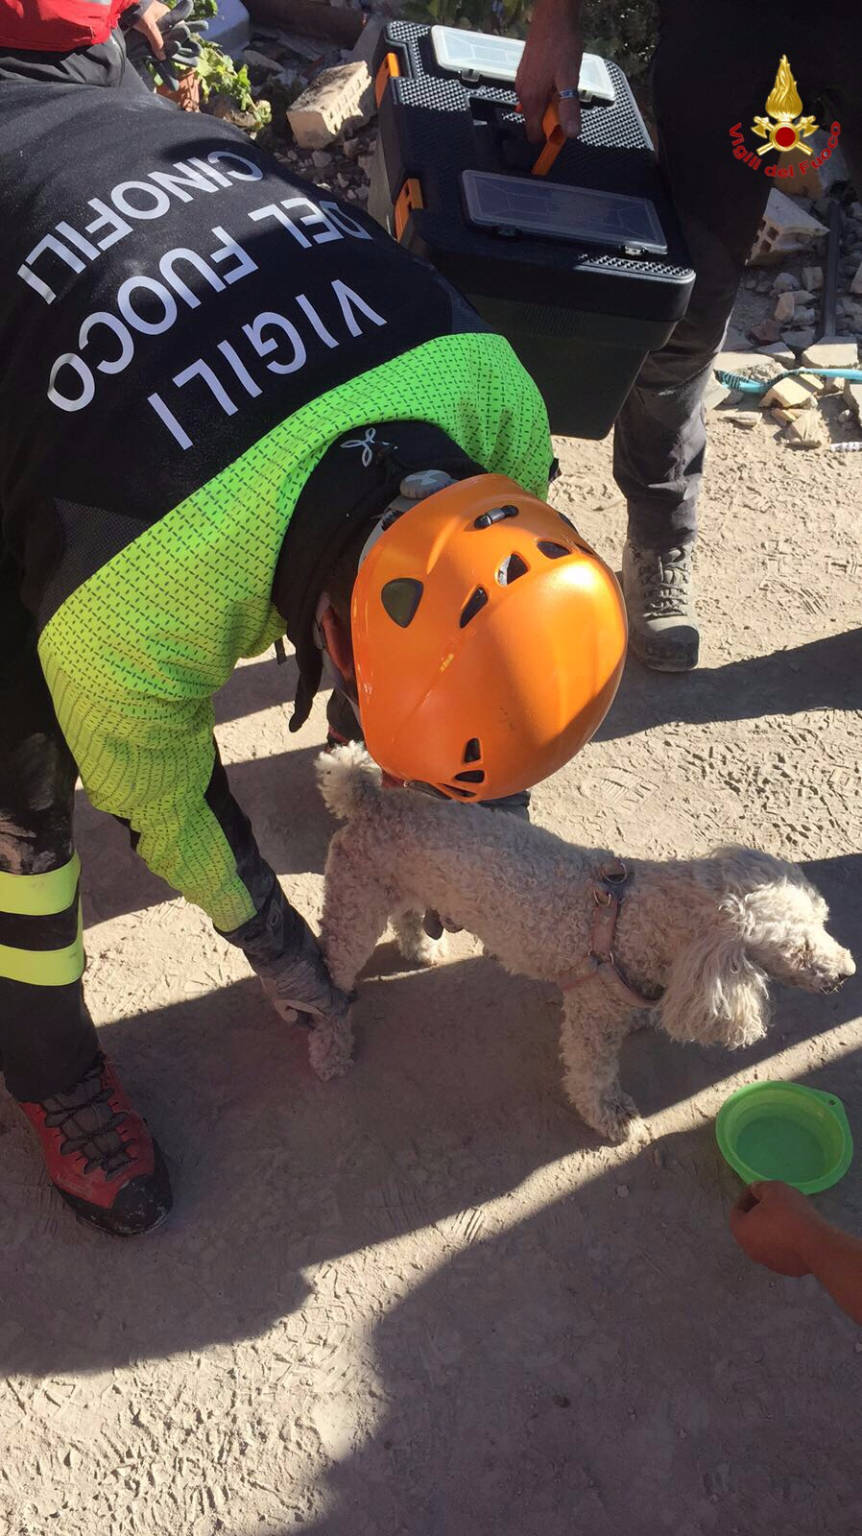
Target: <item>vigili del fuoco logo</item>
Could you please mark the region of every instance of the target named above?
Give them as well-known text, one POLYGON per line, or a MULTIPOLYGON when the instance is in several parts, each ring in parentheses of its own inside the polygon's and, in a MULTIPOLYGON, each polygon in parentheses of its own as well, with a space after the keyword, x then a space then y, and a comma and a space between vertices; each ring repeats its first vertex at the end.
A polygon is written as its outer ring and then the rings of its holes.
POLYGON ((734 156, 754 171, 764 170, 765 176, 784 179, 807 175, 810 167, 819 167, 828 160, 837 145, 841 130, 838 122, 831 123, 827 145, 816 157, 806 141, 819 127, 813 116, 803 115, 803 105, 786 55, 782 55, 772 89, 765 102, 765 116, 756 115, 750 131, 765 142, 755 149, 749 149, 745 142, 740 121, 730 129, 734 156), (795 150, 800 151, 803 158, 764 164, 764 158, 772 150, 786 155, 795 150))

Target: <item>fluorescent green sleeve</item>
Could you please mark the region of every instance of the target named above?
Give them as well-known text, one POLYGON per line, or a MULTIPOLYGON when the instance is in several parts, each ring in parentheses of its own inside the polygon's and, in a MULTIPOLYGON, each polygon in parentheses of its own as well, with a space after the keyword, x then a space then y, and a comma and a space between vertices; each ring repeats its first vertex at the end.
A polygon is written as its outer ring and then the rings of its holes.
POLYGON ((48 661, 47 673, 60 725, 78 763, 85 789, 94 805, 128 821, 138 839, 138 851, 150 868, 190 901, 200 906, 219 928, 229 932, 254 915, 255 905, 237 870, 237 853, 206 797, 215 761, 212 701, 150 701, 142 712, 140 700, 128 698, 118 704, 91 697, 48 661))
POLYGON ((411 417, 436 423, 488 470, 507 474, 534 493, 545 496, 552 451, 544 405, 537 389, 504 339, 483 332, 440 337, 315 399, 146 529, 70 592, 43 629, 38 650, 59 719, 93 805, 127 820, 139 837, 139 850, 152 870, 209 914, 218 928, 230 932, 257 910, 239 871, 251 832, 234 835, 241 813, 224 791, 221 821, 206 798, 214 763, 212 695, 227 681, 238 659, 262 654, 284 628, 269 599, 277 561, 296 501, 309 475, 331 442, 357 424, 411 417))

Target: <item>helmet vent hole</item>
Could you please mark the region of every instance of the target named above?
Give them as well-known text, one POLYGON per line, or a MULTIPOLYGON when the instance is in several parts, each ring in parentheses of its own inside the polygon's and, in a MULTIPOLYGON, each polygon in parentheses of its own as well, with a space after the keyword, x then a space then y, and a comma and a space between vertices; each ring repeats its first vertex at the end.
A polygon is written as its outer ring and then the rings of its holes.
POLYGON ((450 783, 446 785, 446 790, 449 795, 465 799, 473 798, 476 792, 454 783, 450 783))
POLYGON ((501 564, 496 574, 496 581, 503 586, 511 585, 528 571, 529 567, 522 557, 514 551, 501 564))
POLYGON ((467 743, 464 750, 463 759, 464 763, 470 763, 479 761, 482 755, 481 744, 478 738, 472 738, 467 743))
POLYGON ((548 540, 540 540, 537 544, 538 549, 550 560, 554 560, 562 558, 570 554, 571 550, 567 547, 554 541, 548 540))
POLYGON ((464 629, 488 602, 487 592, 481 587, 477 587, 473 592, 462 610, 460 617, 460 627, 464 629))
POLYGON ((460 783, 483 783, 485 779, 485 773, 482 769, 462 771, 454 775, 454 779, 460 783))
POLYGON ((381 601, 387 614, 399 627, 407 628, 414 618, 423 594, 423 583, 413 578, 396 578, 386 583, 381 592, 381 601))

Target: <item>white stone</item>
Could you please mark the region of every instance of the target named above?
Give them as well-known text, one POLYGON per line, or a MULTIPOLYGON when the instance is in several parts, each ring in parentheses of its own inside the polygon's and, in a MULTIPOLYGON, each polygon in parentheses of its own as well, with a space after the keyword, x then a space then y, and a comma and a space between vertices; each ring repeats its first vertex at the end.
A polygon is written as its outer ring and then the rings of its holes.
POLYGON ((796 350, 806 348, 815 342, 815 333, 813 327, 809 327, 784 333, 782 339, 787 346, 796 350))
POLYGON ((772 285, 772 291, 777 294, 798 290, 800 286, 799 280, 794 275, 789 272, 782 271, 777 274, 772 285))
POLYGON ((823 338, 804 351, 801 358, 801 363, 810 367, 827 368, 856 368, 858 364, 858 346, 853 338, 832 336, 823 338))
POLYGON ((819 291, 823 285, 823 271, 822 267, 817 266, 813 267, 803 267, 802 272, 802 277, 805 288, 811 292, 819 291))
POLYGON ((287 118, 297 143, 308 149, 324 149, 346 128, 356 128, 367 123, 374 110, 374 92, 369 69, 365 62, 356 60, 323 71, 287 111, 287 118))

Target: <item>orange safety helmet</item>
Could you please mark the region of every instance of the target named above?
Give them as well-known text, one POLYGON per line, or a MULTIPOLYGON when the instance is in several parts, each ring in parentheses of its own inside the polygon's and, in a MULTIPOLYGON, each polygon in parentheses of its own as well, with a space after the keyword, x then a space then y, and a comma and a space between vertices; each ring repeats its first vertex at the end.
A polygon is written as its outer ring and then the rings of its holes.
POLYGON ((450 484, 408 507, 367 544, 352 591, 351 621, 359 716, 369 752, 387 773, 400 780, 426 783, 449 798, 476 800, 499 798, 528 788, 560 768, 593 736, 614 698, 624 663, 628 633, 623 599, 615 576, 562 515, 503 475, 483 474, 450 484))

